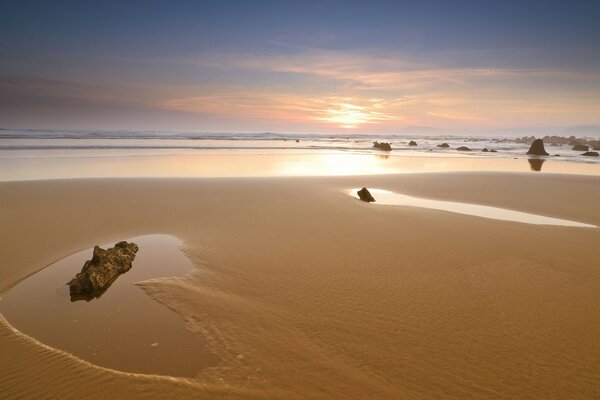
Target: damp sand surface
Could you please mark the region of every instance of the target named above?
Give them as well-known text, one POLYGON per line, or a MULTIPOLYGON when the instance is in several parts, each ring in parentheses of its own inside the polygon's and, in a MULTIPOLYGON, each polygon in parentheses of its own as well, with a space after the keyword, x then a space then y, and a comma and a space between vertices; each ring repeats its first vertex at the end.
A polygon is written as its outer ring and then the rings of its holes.
MULTIPOLYGON (((9 290, 0 301, 0 311, 14 327, 47 345, 69 352, 82 359, 101 366, 129 372, 183 376, 193 376, 203 368, 216 365, 217 358, 207 351, 204 341, 187 330, 182 318, 164 305, 149 297, 137 283, 150 279, 183 276, 193 270, 193 265, 180 249, 181 242, 173 236, 156 234, 126 239, 137 244, 139 249, 131 269, 120 275, 100 297, 89 300, 74 300, 70 298, 67 282, 80 271, 85 261, 91 258, 93 249, 87 249, 73 254, 50 265, 25 279, 9 290)), ((104 248, 112 247, 114 243, 100 246, 104 248)))
MULTIPOLYGON (((381 189, 369 189, 369 192, 376 198, 374 204, 418 207, 444 211, 492 219, 530 224, 564 226, 584 228, 596 228, 595 225, 574 221, 544 216, 535 214, 495 207, 458 202, 436 200, 416 197, 381 189)), ((358 198, 357 192, 359 188, 351 189, 349 194, 354 197, 358 198)))
MULTIPOLYGON (((600 391, 600 306, 599 229, 515 223, 417 207, 379 206, 358 201, 347 194, 349 187, 374 187, 418 197, 490 206, 600 226, 600 181, 599 177, 518 172, 514 173, 435 173, 333 177, 193 179, 85 179, 0 183, 0 291, 1 295, 42 268, 79 251, 154 232, 168 233, 180 238, 196 268, 189 274, 160 274, 161 278, 146 280, 140 285, 148 296, 181 321, 219 357, 219 365, 201 370, 192 378, 134 375, 97 367, 48 348, 11 329, 11 318, 0 318, 0 384, 2 400, 50 398, 73 399, 346 399, 594 399, 600 391)), ((150 337, 143 344, 158 342, 157 351, 166 343, 150 337)))

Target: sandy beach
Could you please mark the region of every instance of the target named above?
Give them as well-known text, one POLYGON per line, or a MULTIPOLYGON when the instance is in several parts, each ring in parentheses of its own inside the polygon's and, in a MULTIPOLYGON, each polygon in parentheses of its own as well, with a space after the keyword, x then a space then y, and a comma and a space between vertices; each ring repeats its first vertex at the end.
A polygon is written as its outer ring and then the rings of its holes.
POLYGON ((421 208, 367 204, 346 195, 349 188, 367 186, 428 198, 495 206, 600 226, 600 176, 521 173, 487 173, 467 172, 331 177, 131 179, 78 179, 0 183, 0 293, 4 293, 23 279, 58 260, 99 243, 114 242, 145 234, 170 234, 180 239, 195 268, 188 276, 153 279, 140 285, 147 294, 173 311, 219 361, 218 366, 201 369, 193 379, 135 374, 101 368, 14 330, 6 319, 0 317, 0 397, 4 399, 63 398, 104 398, 393 399, 550 399, 589 399, 600 394, 600 230, 514 223, 421 208))

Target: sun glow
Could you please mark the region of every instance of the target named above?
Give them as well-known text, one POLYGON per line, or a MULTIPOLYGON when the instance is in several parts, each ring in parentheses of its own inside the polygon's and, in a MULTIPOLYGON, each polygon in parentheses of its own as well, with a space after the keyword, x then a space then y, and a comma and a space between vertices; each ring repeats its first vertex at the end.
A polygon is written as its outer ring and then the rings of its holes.
POLYGON ((377 105, 366 106, 358 105, 347 102, 336 102, 330 104, 320 112, 320 116, 316 119, 323 121, 336 124, 343 128, 349 129, 353 129, 365 124, 369 124, 392 119, 392 117, 381 112, 373 110, 377 105))

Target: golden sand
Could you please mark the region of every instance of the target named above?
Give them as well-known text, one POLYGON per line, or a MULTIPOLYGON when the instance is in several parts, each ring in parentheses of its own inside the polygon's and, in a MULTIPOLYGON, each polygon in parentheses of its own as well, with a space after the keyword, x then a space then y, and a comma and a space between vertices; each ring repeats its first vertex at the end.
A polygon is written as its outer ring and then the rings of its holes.
POLYGON ((600 177, 498 173, 449 173, 354 177, 207 179, 114 179, 0 183, 0 293, 54 261, 94 245, 152 233, 172 234, 181 239, 197 270, 185 277, 157 279, 144 284, 144 291, 182 316, 191 332, 209 344, 210 351, 221 360, 219 367, 204 369, 191 379, 129 374, 97 367, 19 333, 0 317, 0 398, 112 398, 459 399, 549 398, 588 399, 600 395, 600 229, 544 226, 493 220, 426 209, 365 204, 345 194, 351 187, 376 187, 421 197, 482 204, 600 225, 600 177))

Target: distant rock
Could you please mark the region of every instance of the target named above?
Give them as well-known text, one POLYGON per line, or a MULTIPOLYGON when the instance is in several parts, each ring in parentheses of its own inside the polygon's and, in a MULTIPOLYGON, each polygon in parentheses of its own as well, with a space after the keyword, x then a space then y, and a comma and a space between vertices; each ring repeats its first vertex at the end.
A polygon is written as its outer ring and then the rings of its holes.
POLYGON ((455 150, 462 151, 471 151, 471 149, 465 146, 460 146, 462 147, 459 147, 455 150))
POLYGON ((535 139, 532 143, 530 147, 530 148, 526 154, 531 155, 549 155, 545 150, 543 140, 541 139, 535 139))
POLYGON ((598 152, 593 151, 590 151, 586 152, 580 155, 594 157, 599 157, 600 155, 598 152))
POLYGON ((416 142, 412 140, 410 141, 409 141, 408 145, 411 146, 417 146, 417 142, 416 142))
POLYGON ((483 147, 482 152, 488 152, 490 151, 486 148, 484 148, 483 147))
POLYGON ((391 151, 392 149, 390 143, 383 142, 379 143, 380 142, 375 141, 373 145, 373 148, 380 149, 378 150, 391 151))
POLYGON ((300 142, 299 139, 296 139, 295 142, 298 143, 300 142))
POLYGON ((375 202, 375 200, 371 194, 366 187, 361 188, 363 189, 357 191, 358 197, 359 195, 360 200, 367 202, 375 202))
POLYGON ((577 151, 582 151, 587 152, 589 150, 589 146, 581 144, 577 144, 572 147, 572 150, 577 151))
POLYGON ((92 259, 85 262, 81 272, 76 275, 68 284, 70 287, 70 293, 72 298, 90 300, 103 294, 117 277, 121 274, 128 271, 132 267, 132 263, 138 250, 138 246, 134 243, 129 243, 125 241, 121 241, 112 248, 107 249, 103 249, 98 246, 94 247, 92 259))
POLYGON ((450 147, 448 143, 443 143, 436 146, 437 147, 444 148, 448 148, 450 147))
POLYGON ((490 152, 495 153, 497 153, 497 150, 493 149, 491 149, 490 152))

